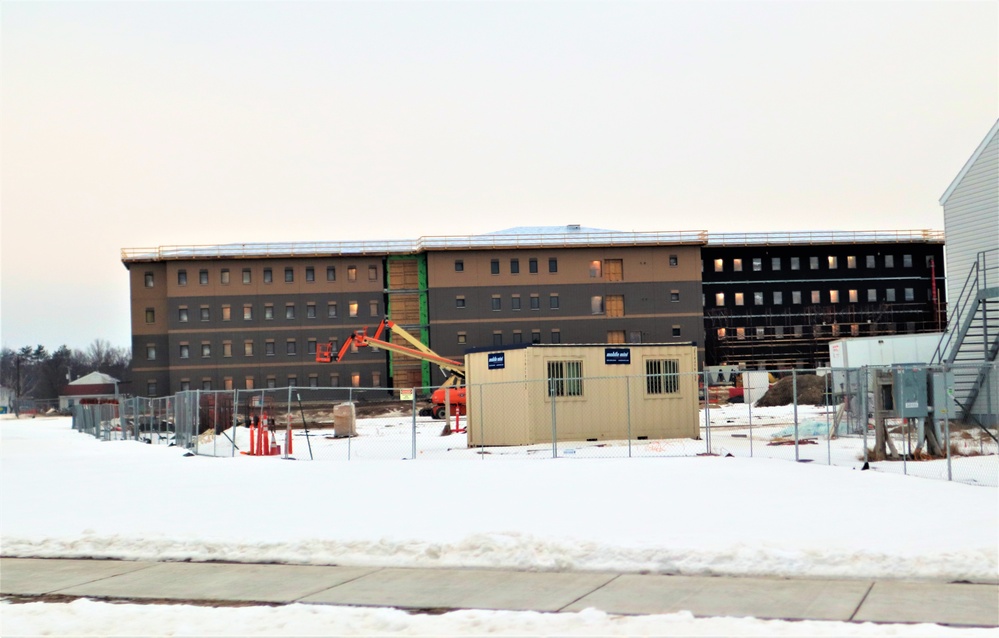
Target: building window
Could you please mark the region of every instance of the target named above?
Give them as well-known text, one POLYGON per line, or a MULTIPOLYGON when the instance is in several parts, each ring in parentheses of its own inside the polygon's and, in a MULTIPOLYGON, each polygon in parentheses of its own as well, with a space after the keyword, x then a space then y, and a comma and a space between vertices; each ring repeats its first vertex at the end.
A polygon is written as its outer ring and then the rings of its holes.
POLYGON ((247 268, 242 270, 242 284, 250 284, 252 280, 252 273, 251 269, 247 268))
POLYGON ((275 343, 274 340, 267 340, 265 343, 265 356, 274 356, 276 351, 275 343))
POLYGON ((847 269, 857 269, 857 263, 856 256, 847 256, 847 269))
POLYGON ((465 332, 458 332, 457 335, 457 343, 462 344, 468 343, 467 342, 467 333, 465 332))
POLYGON ((494 347, 503 346, 503 337, 502 332, 493 332, 493 339, 492 344, 494 347))
POLYGON ((326 280, 329 282, 334 282, 336 279, 336 270, 334 266, 328 266, 326 269, 326 280))
POLYGON ((903 267, 907 268, 911 268, 913 264, 912 254, 903 254, 903 267))
POLYGON ((561 342, 560 329, 553 329, 550 333, 550 343, 557 344, 561 342))
POLYGON ((623 295, 608 295, 606 298, 606 315, 609 317, 621 317, 625 316, 624 297, 623 295))
POLYGON ((885 290, 885 301, 890 302, 896 302, 895 289, 893 288, 889 288, 885 290))
POLYGON ((719 292, 715 294, 715 300, 716 306, 725 306, 725 292, 719 292))
POLYGON ((854 289, 850 289, 848 292, 848 299, 850 303, 856 303, 858 300, 858 290, 854 289))
POLYGON ((211 381, 210 379, 203 379, 202 381, 202 385, 201 389, 204 391, 210 391, 212 386, 211 381))
POLYGON ((590 278, 600 278, 602 275, 602 264, 600 260, 593 260, 590 263, 589 272, 590 278))
POLYGON ((737 272, 741 272, 743 270, 742 265, 742 259, 740 258, 734 258, 733 261, 733 271, 737 272))
POLYGON ((254 342, 251 340, 245 340, 244 343, 244 356, 253 356, 254 352, 254 342))
POLYGON ((339 373, 330 373, 330 387, 339 387, 340 380, 339 377, 339 373))
POLYGON ((232 357, 232 345, 231 341, 223 341, 223 357, 232 357))
POLYGON ((541 344, 541 334, 540 330, 532 330, 531 337, 531 344, 541 344))
POLYGON ((284 282, 289 283, 294 282, 294 267, 286 267, 284 270, 284 282))
POLYGON ((355 282, 357 279, 357 270, 355 266, 348 266, 347 270, 348 278, 348 282, 355 282))
POLYGON ((558 273, 558 263, 557 258, 549 258, 548 262, 549 264, 548 269, 550 273, 558 273))
POLYGON ((679 290, 671 290, 670 293, 670 302, 676 303, 675 302, 680 302, 680 294, 679 290))
POLYGON ((876 289, 867 289, 867 302, 877 302, 877 293, 876 289))
POLYGON ((678 255, 674 254, 670 254, 668 258, 668 263, 670 267, 677 267, 678 265, 678 255))
POLYGON ((726 332, 727 334, 726 328, 718 328, 716 332, 717 338, 720 340, 724 340, 726 337, 726 332))
POLYGON ((327 307, 327 318, 337 318, 337 302, 328 302, 327 307))
POLYGON ((781 271, 781 257, 773 257, 771 260, 771 266, 773 271, 781 271))
POLYGON ((263 271, 263 281, 265 284, 269 284, 273 282, 273 274, 271 268, 265 268, 263 271))
POLYGON ((734 295, 734 301, 736 306, 744 306, 744 293, 740 292, 736 292, 734 295))
POLYGON ((606 281, 623 281, 623 260, 619 259, 607 259, 604 264, 604 277, 606 281))
POLYGON ((530 294, 530 309, 536 311, 540 309, 540 298, 538 294, 530 294))
POLYGON ((265 304, 264 309, 264 320, 274 320, 274 311, 273 304, 265 304))
POLYGON ((466 301, 464 296, 456 296, 455 300, 456 304, 456 308, 465 308, 466 306, 466 301))
POLYGON ((886 268, 893 268, 894 266, 894 259, 893 255, 885 255, 884 258, 884 264, 886 268))
POLYGON ((207 285, 209 282, 209 277, 207 269, 201 269, 199 272, 199 283, 202 285, 207 285))
POLYGON ((180 307, 178 310, 178 322, 185 323, 189 321, 189 312, 187 307, 180 307))
POLYGON ((316 304, 313 302, 309 302, 306 307, 307 309, 307 319, 316 319, 317 317, 316 304))
POLYGON ((646 393, 650 395, 674 394, 679 392, 679 361, 672 359, 647 359, 646 364, 646 393))
POLYGON ((144 287, 150 288, 154 287, 154 274, 151 272, 145 272, 144 275, 144 287))
POLYGON ((272 377, 268 377, 265 382, 266 388, 271 389, 277 388, 276 387, 276 378, 272 377))
POLYGON ((679 325, 673 325, 672 328, 672 337, 680 337, 681 335, 681 326, 679 325))
POLYGON ((373 317, 379 316, 379 302, 376 300, 370 300, 369 303, 369 315, 373 317))
POLYGON ((251 304, 247 304, 243 306, 243 320, 253 320, 253 308, 251 304))
POLYGON ((855 337, 860 335, 860 329, 858 324, 851 324, 850 327, 850 335, 855 337))
POLYGON ((812 304, 816 304, 820 303, 820 291, 814 290, 812 291, 811 292, 811 302, 812 304))
POLYGON ((828 265, 829 269, 838 269, 838 260, 837 256, 828 256, 828 265))
POLYGON ((909 302, 914 301, 914 288, 904 288, 904 297, 905 301, 909 302))
POLYGON ((757 292, 754 292, 754 305, 764 305, 764 293, 761 291, 757 292))
POLYGON ((204 359, 211 356, 211 347, 210 343, 201 343, 201 355, 204 359))
POLYGON ((829 290, 830 303, 839 303, 839 290, 829 290))
POLYGON ((255 384, 254 377, 250 376, 245 377, 244 384, 245 389, 250 390, 254 389, 255 384))
POLYGON ((189 391, 190 389, 190 383, 189 379, 182 379, 180 382, 180 390, 183 391, 189 391))
POLYGON ((317 340, 313 338, 307 339, 307 355, 315 355, 317 351, 317 340))
POLYGON ((876 257, 873 255, 866 255, 866 268, 876 268, 876 257))
POLYGON ((368 268, 368 277, 369 281, 377 281, 378 277, 378 267, 374 265, 370 265, 368 268))
POLYGON ((570 360, 568 361, 547 361, 548 397, 560 397, 583 396, 582 360, 570 360))
POLYGON ((792 291, 792 304, 800 304, 802 303, 802 299, 801 292, 799 291, 792 291))
POLYGON ((597 315, 605 312, 603 296, 596 295, 591 297, 591 314, 597 315))
POLYGON ((744 340, 745 338, 745 328, 743 327, 737 327, 736 330, 736 338, 739 340, 744 340))
POLYGON ((549 299, 550 310, 557 310, 560 308, 559 295, 557 294, 550 294, 549 299))
POLYGON ((774 305, 783 305, 783 296, 782 291, 773 291, 773 301, 774 305))
POLYGON ((286 305, 285 316, 286 319, 295 319, 295 306, 292 302, 286 305))
POLYGON ((155 380, 151 380, 147 382, 147 396, 151 397, 157 395, 157 385, 155 380))
POLYGON ((210 310, 209 306, 200 306, 200 321, 205 322, 210 321, 210 310))
POLYGON ((156 360, 156 352, 155 345, 150 344, 146 346, 146 352, 147 360, 156 360))
POLYGON ((155 323, 155 310, 152 308, 145 308, 145 322, 149 324, 155 323))
POLYGON ((315 282, 315 271, 314 267, 307 267, 305 271, 305 278, 306 282, 315 282))
POLYGON ((790 268, 792 271, 796 271, 800 270, 800 257, 790 257, 790 268))
POLYGON ((774 327, 774 334, 776 338, 783 338, 784 336, 784 326, 779 325, 774 327))
POLYGON ((459 259, 455 259, 457 260, 454 260, 454 268, 455 272, 463 272, 464 270, 464 265, 463 260, 459 259))
POLYGON ((231 306, 227 305, 223 305, 221 309, 222 311, 222 321, 231 321, 231 306))
POLYGON ((714 272, 724 272, 724 260, 719 258, 714 260, 714 272))
POLYGON ((538 260, 535 258, 530 258, 529 261, 529 272, 532 274, 538 274, 538 260))
POLYGON ((358 317, 358 301, 350 301, 348 305, 349 315, 351 317, 358 317))
POLYGON ((287 387, 296 387, 297 385, 297 375, 289 375, 287 378, 287 387))
POLYGON ((763 326, 759 326, 755 328, 755 334, 758 339, 763 339, 765 336, 765 329, 763 326))
POLYGON ((817 256, 810 256, 809 259, 809 268, 812 270, 817 270, 819 267, 819 261, 817 256))
POLYGON ((286 341, 286 355, 297 355, 297 343, 294 339, 290 339, 286 341))
POLYGON ((351 383, 352 387, 360 387, 360 372, 351 372, 351 383))
POLYGON ((519 344, 523 342, 523 338, 522 331, 518 330, 514 330, 512 334, 512 342, 515 344, 519 344))
POLYGON ((490 262, 490 270, 491 274, 496 275, 500 274, 500 267, 498 259, 492 259, 490 262))
POLYGON ((189 345, 185 343, 179 344, 179 357, 182 359, 188 359, 190 355, 189 345))
POLYGON ((230 269, 222 269, 220 272, 220 283, 227 286, 230 282, 230 269))
POLYGON ((762 271, 762 258, 752 258, 752 267, 753 271, 762 271))
POLYGON ((179 286, 186 286, 188 282, 186 270, 178 270, 177 275, 177 282, 179 286))

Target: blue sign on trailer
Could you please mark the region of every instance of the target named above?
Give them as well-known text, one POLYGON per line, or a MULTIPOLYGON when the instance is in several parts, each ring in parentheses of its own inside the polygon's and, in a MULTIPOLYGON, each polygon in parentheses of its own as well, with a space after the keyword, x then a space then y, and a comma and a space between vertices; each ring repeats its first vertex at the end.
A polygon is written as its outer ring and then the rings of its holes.
POLYGON ((505 368, 505 353, 500 352, 498 353, 490 353, 488 356, 488 369, 501 369, 505 368))
POLYGON ((614 364, 631 364, 630 348, 605 348, 605 364, 609 365, 614 364))

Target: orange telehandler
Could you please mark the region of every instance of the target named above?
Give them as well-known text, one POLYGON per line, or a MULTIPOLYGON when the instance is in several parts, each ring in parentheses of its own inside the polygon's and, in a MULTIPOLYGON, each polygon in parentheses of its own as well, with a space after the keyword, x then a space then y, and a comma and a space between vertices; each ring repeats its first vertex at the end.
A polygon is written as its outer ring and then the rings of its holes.
POLYGON ((446 405, 450 405, 452 415, 466 415, 466 390, 464 386, 465 370, 463 363, 440 356, 404 329, 387 318, 381 321, 373 335, 369 336, 366 328, 355 332, 344 342, 334 357, 332 342, 317 345, 316 361, 324 363, 340 362, 353 344, 359 347, 371 346, 438 365, 448 379, 431 394, 429 413, 436 419, 445 419, 447 412, 446 405), (402 346, 381 338, 386 330, 390 330, 410 343, 413 347, 402 346))

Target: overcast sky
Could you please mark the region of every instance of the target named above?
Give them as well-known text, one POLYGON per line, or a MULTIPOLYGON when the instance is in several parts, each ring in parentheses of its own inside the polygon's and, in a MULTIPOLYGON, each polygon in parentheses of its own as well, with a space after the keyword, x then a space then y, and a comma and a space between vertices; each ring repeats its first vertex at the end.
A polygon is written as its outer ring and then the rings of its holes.
POLYGON ((128 285, 120 248, 219 243, 397 238, 487 232, 520 225, 577 224, 623 230, 763 231, 944 228, 938 199, 999 116, 999 2, 302 2, 39 3, 4 0, 2 7, 2 263, 2 344, 84 347, 96 337, 129 346, 128 285))

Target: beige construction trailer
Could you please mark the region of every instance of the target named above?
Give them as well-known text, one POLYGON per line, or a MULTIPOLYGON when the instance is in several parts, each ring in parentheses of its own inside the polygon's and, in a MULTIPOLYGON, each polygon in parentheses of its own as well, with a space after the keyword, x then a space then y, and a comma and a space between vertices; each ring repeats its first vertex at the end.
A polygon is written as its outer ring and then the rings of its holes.
POLYGON ((465 355, 467 398, 468 443, 469 447, 523 445, 551 442, 554 438, 559 441, 695 438, 699 437, 697 346, 688 344, 525 344, 521 346, 469 350, 465 355))

